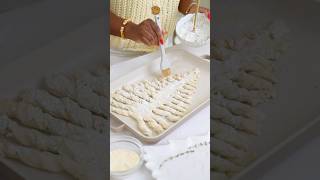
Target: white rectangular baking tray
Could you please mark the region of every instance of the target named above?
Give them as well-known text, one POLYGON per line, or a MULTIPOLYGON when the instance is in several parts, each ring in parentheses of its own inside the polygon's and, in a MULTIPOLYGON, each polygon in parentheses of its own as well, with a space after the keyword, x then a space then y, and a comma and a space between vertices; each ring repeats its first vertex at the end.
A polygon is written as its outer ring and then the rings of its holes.
POLYGON ((320 17, 320 3, 310 0, 284 0, 280 1, 274 0, 263 0, 259 1, 249 0, 223 0, 215 3, 214 7, 219 17, 215 20, 216 33, 215 37, 237 37, 241 32, 254 31, 257 26, 262 25, 273 20, 281 20, 288 26, 291 31, 289 35, 289 48, 285 55, 276 63, 278 82, 276 85, 277 93, 277 97, 272 101, 259 107, 262 111, 266 113, 267 117, 261 124, 261 135, 257 138, 253 140, 256 145, 258 155, 258 159, 238 176, 234 179, 248 180, 255 179, 256 175, 265 173, 278 164, 286 153, 295 151, 293 143, 296 147, 304 142, 298 138, 305 137, 304 141, 311 137, 315 131, 320 132, 319 123, 311 123, 319 115, 320 99, 319 87, 320 83, 320 61, 316 57, 320 56, 318 52, 320 37, 320 28, 319 19, 314 17, 320 17), (312 127, 306 128, 310 123, 312 127), (290 144, 287 140, 290 139, 290 144), (302 130, 304 132, 299 134, 302 130))
MULTIPOLYGON (((235 180, 249 180, 258 179, 264 176, 270 168, 274 168, 277 164, 276 163, 280 161, 284 160, 301 148, 306 144, 311 141, 315 138, 320 136, 320 115, 312 121, 308 123, 302 128, 298 131, 286 139, 267 153, 258 159, 243 171, 232 179, 235 180)), ((314 154, 317 155, 319 154, 314 154)))
MULTIPOLYGON (((144 135, 138 130, 137 126, 136 121, 131 118, 119 115, 111 112, 112 116, 126 125, 129 130, 130 130, 143 141, 148 143, 152 143, 156 142, 160 140, 174 129, 180 125, 185 121, 195 112, 202 108, 209 103, 210 99, 210 61, 202 59, 189 53, 186 51, 179 49, 170 49, 167 53, 167 58, 171 61, 172 65, 171 69, 172 73, 184 72, 195 68, 199 68, 200 72, 200 76, 198 84, 198 88, 193 98, 192 103, 189 110, 186 115, 181 118, 178 122, 173 124, 167 129, 160 134, 150 137, 144 135)), ((160 76, 160 59, 159 57, 155 59, 150 59, 150 63, 147 64, 139 68, 135 69, 123 76, 117 79, 110 82, 110 91, 112 92, 117 89, 126 84, 128 84, 142 80, 155 78, 160 76)), ((149 57, 151 55, 146 55, 133 59, 137 61, 144 59, 149 57)))

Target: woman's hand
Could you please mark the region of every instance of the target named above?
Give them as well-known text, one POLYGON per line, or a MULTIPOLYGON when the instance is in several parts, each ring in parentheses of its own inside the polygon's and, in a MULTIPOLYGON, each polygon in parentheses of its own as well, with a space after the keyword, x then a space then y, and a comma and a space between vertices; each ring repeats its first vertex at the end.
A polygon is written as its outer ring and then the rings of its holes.
MULTIPOLYGON (((204 7, 199 7, 199 12, 202 13, 204 13, 211 21, 211 15, 210 10, 204 7)), ((191 6, 188 12, 188 14, 196 13, 197 5, 195 4, 191 6)))
POLYGON ((126 38, 130 39, 137 42, 141 42, 149 46, 155 45, 159 45, 159 41, 161 38, 161 33, 159 28, 156 23, 152 20, 150 19, 146 19, 139 24, 135 24, 131 22, 128 23, 125 28, 125 32, 124 33, 126 38))

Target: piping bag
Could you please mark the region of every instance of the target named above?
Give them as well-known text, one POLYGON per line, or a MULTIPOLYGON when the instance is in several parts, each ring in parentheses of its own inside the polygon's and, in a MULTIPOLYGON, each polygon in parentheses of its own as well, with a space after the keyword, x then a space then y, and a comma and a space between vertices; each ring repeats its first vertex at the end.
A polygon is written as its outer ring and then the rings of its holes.
POLYGON ((164 40, 162 31, 161 27, 160 18, 159 13, 160 15, 160 7, 156 6, 153 6, 152 9, 152 14, 153 14, 155 18, 155 22, 159 28, 161 33, 161 39, 160 37, 159 42, 161 58, 160 68, 164 77, 169 76, 171 73, 171 68, 170 70, 171 65, 170 61, 167 58, 165 53, 164 40))

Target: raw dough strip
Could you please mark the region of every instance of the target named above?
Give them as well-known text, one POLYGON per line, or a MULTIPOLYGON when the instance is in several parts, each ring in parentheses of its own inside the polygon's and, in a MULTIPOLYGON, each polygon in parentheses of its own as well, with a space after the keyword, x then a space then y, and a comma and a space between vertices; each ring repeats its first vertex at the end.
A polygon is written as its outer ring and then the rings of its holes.
POLYGON ((56 173, 66 172, 72 176, 76 179, 83 180, 88 180, 92 179, 102 180, 106 178, 103 176, 99 177, 101 173, 97 176, 90 176, 90 172, 88 172, 88 169, 78 162, 75 161, 66 156, 61 155, 57 155, 49 152, 41 151, 31 148, 18 145, 8 141, 9 140, 1 139, 0 142, 0 149, 3 155, 7 158, 13 159, 21 162, 29 166, 34 168, 51 172, 56 173))
POLYGON ((245 135, 240 133, 230 126, 227 125, 215 120, 211 120, 213 125, 211 129, 210 129, 216 138, 225 141, 225 142, 230 144, 245 151, 247 151, 249 148, 249 139, 245 135))
POLYGON ((266 100, 272 98, 272 95, 262 91, 250 91, 244 88, 239 87, 230 80, 226 79, 217 80, 219 79, 217 79, 213 85, 213 90, 219 92, 228 99, 235 100, 242 102, 247 103, 254 106, 261 103, 266 102, 266 100))
POLYGON ((72 81, 65 76, 67 75, 61 74, 53 74, 53 75, 46 77, 44 81, 47 91, 58 97, 71 97, 71 99, 74 99, 76 92, 75 93, 76 86, 76 82, 72 81))
POLYGON ((247 73, 243 72, 239 72, 236 77, 235 75, 232 79, 234 81, 241 87, 245 88, 249 90, 265 90, 270 91, 274 88, 273 87, 272 83, 263 79, 259 78, 256 77, 247 73))
POLYGON ((180 120, 181 117, 179 116, 174 115, 167 111, 162 110, 158 109, 153 109, 152 112, 156 115, 162 116, 166 118, 167 119, 172 122, 176 122, 176 121, 180 120))
POLYGON ((7 138, 25 146, 29 146, 43 151, 48 151, 54 153, 58 153, 58 150, 59 146, 63 140, 63 138, 58 136, 49 136, 36 130, 27 128, 20 125, 6 116, 1 116, 0 119, 0 135, 3 137, 7 138))
POLYGON ((117 113, 117 114, 125 116, 129 116, 129 113, 130 111, 116 107, 112 106, 111 108, 111 112, 117 113))
POLYGON ((189 96, 182 93, 178 91, 177 90, 177 94, 175 95, 182 97, 180 98, 184 98, 188 100, 188 99, 192 99, 192 96, 189 96))
POLYGON ((155 121, 151 116, 147 116, 143 118, 146 123, 152 130, 156 132, 156 134, 159 134, 163 132, 164 130, 161 125, 158 124, 157 121, 155 121))
POLYGON ((130 106, 126 104, 124 104, 113 99, 111 99, 111 104, 110 102, 111 106, 125 110, 129 110, 128 111, 132 109, 131 106, 130 106))
POLYGON ((147 136, 151 136, 152 135, 152 131, 148 128, 144 120, 143 121, 143 117, 137 113, 131 112, 129 112, 129 116, 136 120, 138 124, 138 127, 143 134, 147 136))
MULTIPOLYGON (((127 93, 132 94, 136 97, 134 98, 139 98, 140 99, 139 101, 143 100, 149 102, 153 101, 152 100, 152 98, 148 95, 147 94, 148 92, 147 91, 141 92, 140 90, 142 89, 141 85, 138 85, 135 84, 131 85, 123 86, 123 88, 127 93)), ((124 96, 126 95, 128 99, 133 98, 133 97, 128 96, 128 94, 123 94, 125 93, 121 94, 124 96)))
POLYGON ((185 109, 188 109, 188 105, 182 102, 175 99, 171 99, 171 102, 169 103, 175 104, 175 105, 185 109))
POLYGON ((196 88, 187 84, 183 86, 182 87, 187 90, 194 91, 196 90, 196 88))
POLYGON ((213 98, 213 102, 228 109, 228 110, 234 114, 246 117, 252 119, 257 120, 261 121, 260 120, 264 119, 264 114, 256 109, 246 104, 241 103, 241 102, 230 100, 224 98, 220 95, 215 95, 213 98))
POLYGON ((167 118, 167 119, 172 122, 176 122, 180 120, 182 118, 179 116, 174 115, 170 115, 165 117, 167 118))
POLYGON ((236 173, 242 170, 244 168, 242 167, 237 165, 232 162, 217 155, 213 153, 211 153, 210 156, 211 161, 214 162, 212 166, 213 166, 213 169, 219 172, 228 173, 236 173))
POLYGON ((125 105, 129 106, 135 104, 135 102, 130 99, 126 98, 126 97, 119 94, 112 94, 112 96, 110 96, 114 99, 113 100, 118 102, 119 103, 125 104, 125 105))
POLYGON ((190 96, 194 94, 194 92, 192 91, 181 88, 178 90, 181 94, 182 93, 190 96))
POLYGON ((223 122, 232 126, 237 129, 242 130, 246 132, 251 133, 256 135, 260 134, 259 133, 258 123, 257 120, 250 119, 240 116, 234 115, 228 110, 224 107, 221 106, 214 103, 213 104, 213 109, 212 118, 214 119, 218 119, 223 122))
POLYGON ((180 112, 181 111, 176 111, 176 110, 168 106, 167 106, 162 105, 158 107, 159 109, 170 112, 171 114, 179 116, 183 116, 185 114, 180 112))
POLYGON ((167 121, 168 120, 166 120, 160 116, 153 114, 150 116, 161 125, 163 129, 167 129, 170 125, 167 121))
POLYGON ((143 92, 139 91, 141 90, 135 89, 134 88, 133 94, 144 100, 148 102, 151 102, 152 100, 152 98, 147 95, 145 91, 143 92))
MULTIPOLYGON (((212 72, 215 74, 221 72, 221 70, 226 72, 228 73, 232 72, 233 73, 240 71, 250 72, 254 72, 258 75, 266 79, 271 80, 271 82, 275 82, 275 78, 273 74, 275 70, 275 66, 273 62, 271 62, 263 57, 254 55, 255 54, 243 54, 246 52, 243 52, 235 54, 225 61, 221 62, 222 61, 213 61, 213 62, 215 66, 219 65, 220 66, 217 70, 219 71, 212 72)), ((236 74, 232 75, 236 77, 236 74)))
POLYGON ((171 115, 171 113, 167 111, 159 109, 155 108, 157 109, 153 109, 152 112, 157 115, 167 117, 171 115))
POLYGON ((146 80, 142 82, 144 83, 143 84, 147 91, 148 90, 147 92, 149 92, 149 95, 153 97, 154 96, 156 96, 154 95, 158 93, 158 90, 157 90, 152 86, 149 84, 147 80, 146 80))
POLYGON ((190 86, 196 89, 197 88, 196 83, 198 82, 192 82, 188 81, 190 82, 186 82, 186 85, 190 86))
POLYGON ((82 106, 85 108, 98 115, 100 115, 106 118, 108 115, 107 109, 108 103, 108 98, 104 97, 105 96, 100 96, 92 92, 92 91, 89 87, 84 84, 80 82, 77 82, 76 85, 76 97, 74 100, 78 102, 80 106, 82 106))
POLYGON ((177 111, 184 113, 186 112, 186 109, 178 105, 174 104, 170 102, 168 103, 164 103, 163 105, 171 108, 176 110, 177 111))
POLYGON ((243 71, 251 75, 253 75, 257 77, 261 78, 274 84, 275 82, 276 84, 276 78, 273 72, 274 71, 269 71, 260 64, 256 62, 245 62, 247 63, 243 63, 239 69, 241 71, 243 71))
POLYGON ((141 82, 138 84, 142 87, 143 87, 144 90, 151 99, 154 99, 156 95, 158 92, 152 87, 147 84, 146 84, 142 82, 141 82))
POLYGON ((143 118, 142 116, 137 113, 133 112, 135 111, 130 111, 122 109, 115 107, 111 106, 111 111, 121 115, 127 116, 132 118, 136 120, 138 125, 137 125, 140 131, 145 135, 150 136, 152 135, 152 131, 147 127, 147 125, 153 130, 157 133, 161 133, 164 129, 157 123, 157 121, 152 118, 148 118, 148 117, 143 118))
POLYGON ((145 86, 146 84, 151 87, 153 87, 156 91, 160 91, 161 89, 161 88, 158 84, 154 83, 157 82, 153 80, 151 81, 147 81, 149 80, 145 81, 144 82, 145 86))
POLYGON ((80 107, 77 103, 68 98, 63 98, 61 99, 57 98, 42 90, 28 90, 22 92, 19 96, 20 99, 25 102, 41 108, 45 112, 57 118, 60 118, 85 128, 89 127, 97 130, 100 132, 105 132, 106 128, 102 128, 107 126, 107 120, 101 117, 95 116, 89 111, 85 109, 80 107), (97 124, 104 125, 99 127, 94 126, 97 124))
POLYGON ((10 110, 7 111, 7 115, 11 118, 17 119, 20 123, 27 127, 33 128, 44 132, 49 133, 60 136, 67 137, 74 140, 81 141, 85 140, 89 138, 102 136, 97 132, 89 129, 85 129, 80 127, 64 121, 60 119, 55 118, 50 115, 46 113, 43 113, 41 109, 33 106, 29 104, 22 102, 11 102, 10 106, 10 110))
POLYGON ((170 83, 176 82, 176 80, 171 76, 169 76, 164 79, 170 83))
POLYGON ((186 104, 190 105, 192 103, 191 98, 191 96, 189 99, 185 98, 178 94, 174 95, 173 98, 177 100, 185 103, 186 104))
POLYGON ((65 76, 62 74, 56 74, 58 75, 53 75, 46 78, 45 81, 45 86, 48 91, 56 96, 61 97, 68 97, 77 102, 80 106, 85 108, 99 115, 102 115, 103 117, 107 117, 107 98, 98 95, 92 92, 92 89, 91 89, 84 83, 80 81, 75 82, 69 79, 65 76))
POLYGON ((225 158, 228 159, 236 164, 241 165, 239 166, 244 166, 248 164, 253 160, 255 159, 255 154, 252 152, 247 152, 240 149, 238 149, 231 145, 221 140, 214 137, 213 136, 211 141, 212 141, 214 145, 212 151, 216 154, 220 155, 225 158))
POLYGON ((108 97, 109 95, 110 94, 106 91, 108 90, 106 78, 105 76, 98 77, 91 74, 90 72, 86 71, 82 71, 77 73, 76 72, 73 76, 73 78, 74 78, 76 82, 77 80, 82 81, 89 85, 92 90, 99 95, 102 96, 108 97))
MULTIPOLYGON (((245 34, 240 39, 236 40, 235 39, 233 43, 224 43, 226 44, 225 48, 224 48, 220 46, 220 48, 221 49, 225 49, 231 51, 235 49, 235 50, 240 51, 248 51, 248 49, 252 51, 252 53, 258 54, 261 55, 265 55, 266 57, 270 56, 269 58, 270 60, 274 60, 278 56, 279 52, 283 51, 283 47, 280 47, 276 45, 280 43, 283 38, 284 33, 276 38, 271 38, 276 36, 273 35, 276 34, 273 27, 271 26, 279 26, 277 25, 270 25, 268 28, 263 30, 258 33, 254 33, 250 32, 245 34), (228 46, 229 45, 230 48, 230 44, 232 44, 230 49, 228 46), (260 48, 263 47, 265 48, 260 48)), ((215 45, 215 49, 219 48, 219 44, 216 41, 215 45)))
POLYGON ((164 88, 171 84, 171 82, 167 81, 166 78, 160 77, 158 80, 158 82, 160 82, 162 88, 164 88))
POLYGON ((128 99, 137 103, 142 103, 143 101, 142 99, 131 92, 127 92, 123 90, 118 90, 113 94, 117 94, 122 96, 126 98, 127 99, 128 99))
POLYGON ((3 139, 1 139, 0 142, 0 149, 5 157, 12 159, 17 160, 27 165, 37 169, 45 170, 51 172, 63 172, 64 170, 60 164, 59 160, 61 156, 48 152, 40 151, 35 149, 29 148, 22 146, 20 146, 3 139))

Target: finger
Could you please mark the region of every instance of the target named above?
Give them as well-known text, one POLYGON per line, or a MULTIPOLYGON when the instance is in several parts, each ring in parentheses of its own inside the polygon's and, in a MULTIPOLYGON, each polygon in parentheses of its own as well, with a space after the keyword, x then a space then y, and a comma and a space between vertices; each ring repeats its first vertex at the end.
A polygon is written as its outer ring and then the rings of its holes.
POLYGON ((162 37, 162 35, 159 27, 155 22, 151 22, 153 23, 150 23, 150 25, 153 30, 153 31, 157 37, 157 44, 162 37))
POLYGON ((151 45, 155 44, 156 40, 156 38, 154 34, 153 35, 152 31, 150 27, 148 29, 150 30, 146 30, 142 33, 145 34, 143 36, 147 38, 145 39, 149 39, 148 40, 151 45))
POLYGON ((147 46, 151 46, 151 42, 145 37, 142 37, 141 39, 142 43, 146 44, 147 46))
MULTIPOLYGON (((152 45, 158 45, 159 43, 159 37, 155 31, 155 28, 157 28, 153 26, 155 25, 156 27, 156 24, 151 20, 150 20, 147 25, 148 27, 148 32, 152 37, 152 45)), ((161 35, 160 36, 161 38, 161 35)))

